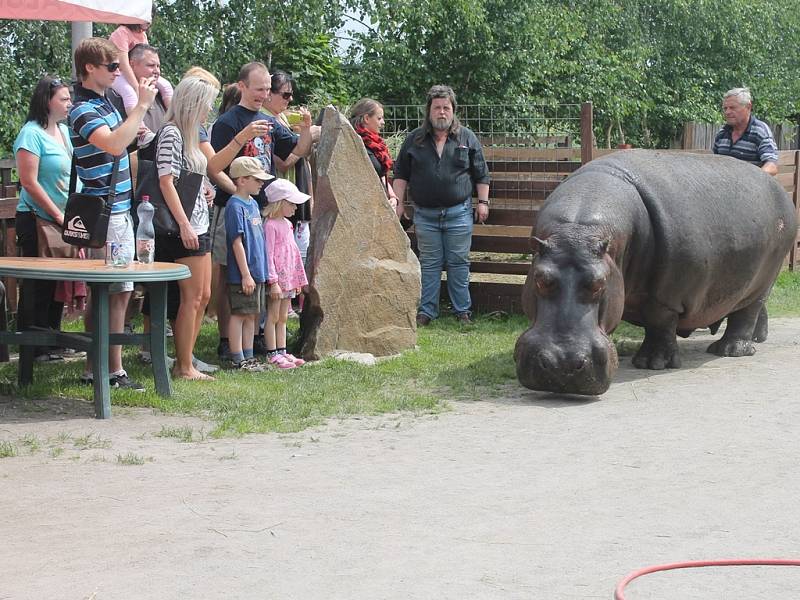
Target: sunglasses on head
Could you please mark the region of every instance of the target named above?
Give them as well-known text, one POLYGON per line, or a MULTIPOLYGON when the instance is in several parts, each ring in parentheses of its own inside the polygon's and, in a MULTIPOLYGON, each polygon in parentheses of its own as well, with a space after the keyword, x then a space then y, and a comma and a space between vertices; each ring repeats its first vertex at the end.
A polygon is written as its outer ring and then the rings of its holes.
POLYGON ((51 89, 54 88, 65 86, 61 79, 57 78, 55 78, 50 81, 49 86, 51 89))
POLYGON ((102 66, 106 67, 108 71, 113 73, 113 72, 117 71, 120 67, 120 63, 118 62, 110 62, 112 63, 103 64, 105 63, 101 63, 97 66, 102 66))

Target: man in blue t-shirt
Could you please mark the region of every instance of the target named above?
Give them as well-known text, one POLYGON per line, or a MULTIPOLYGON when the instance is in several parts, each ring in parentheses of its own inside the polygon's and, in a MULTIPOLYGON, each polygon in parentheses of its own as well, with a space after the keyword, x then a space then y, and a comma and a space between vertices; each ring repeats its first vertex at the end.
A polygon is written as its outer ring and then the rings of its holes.
MULTIPOLYGON (((122 251, 132 258, 134 254, 133 226, 129 212, 132 194, 127 147, 136 137, 143 118, 155 98, 156 90, 153 79, 142 79, 139 83, 137 103, 124 121, 105 94, 120 74, 117 47, 109 41, 101 38, 88 38, 81 42, 75 52, 75 63, 80 82, 75 88, 75 102, 69 114, 70 134, 76 160, 77 173, 83 184, 83 193, 105 198, 109 195, 115 156, 120 156, 111 217, 108 226, 107 241, 119 244, 122 251)), ((126 309, 133 287, 132 281, 110 285, 109 329, 110 333, 122 333, 126 309)), ((122 366, 121 345, 109 346, 109 370, 111 387, 132 389, 142 391, 143 387, 130 379, 122 366)), ((73 230, 80 234, 79 223, 64 223, 65 232, 73 230)), ((81 380, 89 384, 93 380, 90 363, 81 380)), ((94 251, 94 258, 104 258, 105 247, 94 251)), ((85 325, 89 331, 89 320, 85 325)))
MULTIPOLYGON (((261 108, 269 92, 271 76, 265 65, 259 62, 250 62, 240 69, 237 85, 242 95, 239 104, 225 112, 214 122, 210 142, 216 153, 220 153, 231 144, 239 147, 236 157, 244 156, 256 158, 265 172, 274 175, 273 154, 273 141, 271 133, 271 126, 261 108), (264 132, 253 137, 255 127, 264 132)), ((224 269, 227 263, 227 256, 224 215, 224 208, 231 195, 219 185, 214 201, 215 208, 210 228, 212 251, 212 262, 224 269)), ((220 358, 226 358, 228 351, 227 333, 229 326, 230 307, 228 301, 228 295, 224 289, 227 279, 223 270, 217 281, 221 283, 217 299, 217 318, 220 341, 217 351, 220 358)), ((266 197, 263 190, 253 195, 259 207, 266 205, 266 197)), ((257 350, 260 354, 263 349, 260 345, 257 350)))

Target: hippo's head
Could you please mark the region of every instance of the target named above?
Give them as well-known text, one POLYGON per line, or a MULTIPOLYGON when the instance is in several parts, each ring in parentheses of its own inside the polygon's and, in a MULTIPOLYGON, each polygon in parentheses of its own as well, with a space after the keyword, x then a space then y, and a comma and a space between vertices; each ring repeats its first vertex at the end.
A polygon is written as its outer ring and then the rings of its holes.
POLYGON ((536 390, 585 395, 597 395, 606 392, 618 364, 617 353, 607 334, 614 329, 621 319, 624 302, 624 289, 622 276, 610 253, 613 242, 610 236, 585 228, 573 225, 556 229, 544 237, 532 239, 535 253, 523 294, 523 303, 532 325, 518 339, 515 350, 515 357, 518 380, 526 387, 536 390))

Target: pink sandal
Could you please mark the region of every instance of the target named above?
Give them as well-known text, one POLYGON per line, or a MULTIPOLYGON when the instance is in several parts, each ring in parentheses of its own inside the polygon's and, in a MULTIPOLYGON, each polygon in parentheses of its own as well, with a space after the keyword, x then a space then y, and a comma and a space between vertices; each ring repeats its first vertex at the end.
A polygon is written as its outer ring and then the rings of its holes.
POLYGON ((283 355, 287 360, 291 362, 296 366, 298 367, 303 365, 307 363, 304 359, 296 357, 294 355, 287 353, 288 354, 283 354, 283 355))
POLYGON ((268 359, 268 363, 275 367, 282 369, 289 369, 296 368, 296 365, 292 361, 287 360, 285 356, 281 354, 275 354, 268 359))

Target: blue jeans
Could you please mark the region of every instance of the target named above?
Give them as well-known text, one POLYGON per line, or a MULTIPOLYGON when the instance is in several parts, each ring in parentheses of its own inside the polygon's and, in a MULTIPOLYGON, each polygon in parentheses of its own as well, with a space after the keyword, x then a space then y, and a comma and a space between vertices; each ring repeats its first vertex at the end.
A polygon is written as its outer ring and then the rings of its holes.
POLYGON ((414 220, 421 270, 421 297, 418 312, 434 320, 438 315, 442 268, 446 265, 448 294, 455 314, 470 313, 471 301, 469 290, 469 255, 473 226, 473 216, 471 198, 462 203, 448 208, 431 208, 415 206, 414 220))

